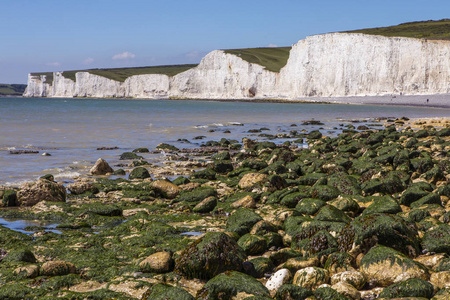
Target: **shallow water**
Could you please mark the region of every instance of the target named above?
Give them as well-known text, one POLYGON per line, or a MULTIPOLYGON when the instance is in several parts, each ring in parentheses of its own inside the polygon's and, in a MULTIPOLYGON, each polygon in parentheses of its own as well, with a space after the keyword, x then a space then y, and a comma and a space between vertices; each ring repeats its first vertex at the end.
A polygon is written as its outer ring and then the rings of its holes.
MULTIPOLYGON (((86 172, 100 156, 113 165, 117 164, 119 155, 124 152, 140 147, 154 148, 158 143, 167 142, 181 148, 197 147, 203 142, 209 140, 218 140, 223 137, 240 140, 244 136, 257 138, 257 134, 249 134, 247 130, 265 127, 271 129, 263 133, 275 134, 281 132, 321 129, 325 134, 335 134, 339 132, 340 124, 347 120, 364 119, 383 117, 437 117, 450 116, 450 109, 417 107, 296 103, 268 103, 168 100, 79 99, 15 98, 0 98, 0 185, 16 185, 24 181, 34 180, 44 174, 51 173, 59 180, 67 180, 86 172), (325 126, 301 126, 302 121, 314 119, 324 122, 325 126), (38 150, 40 154, 10 154, 10 150, 22 150, 20 149, 38 150), (98 147, 119 147, 115 150, 97 151, 98 147), (187 139, 193 143, 180 143, 177 139, 187 139), (201 135, 207 137, 202 140, 192 139, 201 135), (41 156, 45 151, 52 156, 41 156), (229 130, 229 135, 223 132, 229 130), (290 126, 296 123, 297 127, 290 126)), ((160 155, 144 156, 150 162, 158 160, 160 155)))
POLYGON ((48 224, 44 225, 43 223, 36 221, 32 220, 14 219, 8 219, 0 218, 0 225, 15 231, 21 232, 27 234, 31 234, 36 232, 37 230, 24 230, 26 227, 35 226, 43 228, 38 230, 41 230, 52 232, 59 234, 63 233, 62 232, 58 230, 55 229, 58 224, 48 224))

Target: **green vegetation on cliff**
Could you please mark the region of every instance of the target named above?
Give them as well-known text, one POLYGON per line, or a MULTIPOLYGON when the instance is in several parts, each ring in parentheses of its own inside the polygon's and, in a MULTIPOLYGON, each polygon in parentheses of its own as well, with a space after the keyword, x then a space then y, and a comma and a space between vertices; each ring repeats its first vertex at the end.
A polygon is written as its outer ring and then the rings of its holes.
POLYGON ((26 86, 27 85, 21 84, 0 84, 0 96, 8 95, 9 96, 20 96, 24 93, 26 86))
POLYGON ((450 19, 443 19, 435 21, 434 20, 414 22, 403 23, 395 26, 384 27, 365 29, 350 31, 346 31, 349 33, 360 33, 374 35, 379 35, 391 37, 401 37, 420 38, 433 39, 450 40, 450 19))
POLYGON ((46 79, 44 83, 52 84, 53 82, 53 72, 37 72, 35 73, 31 73, 31 76, 38 76, 45 75, 46 77, 46 79))
POLYGON ((274 72, 279 72, 281 68, 285 66, 289 57, 289 53, 292 47, 268 47, 266 48, 258 48, 236 49, 224 50, 226 53, 235 55, 250 63, 258 64, 264 67, 268 70, 274 72))

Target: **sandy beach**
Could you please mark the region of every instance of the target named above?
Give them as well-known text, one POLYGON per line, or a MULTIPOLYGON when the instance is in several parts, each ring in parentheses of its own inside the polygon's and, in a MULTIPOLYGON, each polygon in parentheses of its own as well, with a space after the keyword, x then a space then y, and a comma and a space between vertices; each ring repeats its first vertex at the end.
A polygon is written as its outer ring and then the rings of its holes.
POLYGON ((439 107, 450 107, 450 94, 437 94, 433 95, 394 95, 372 96, 363 96, 341 97, 322 97, 303 99, 302 100, 313 102, 325 102, 347 104, 360 104, 383 105, 397 105, 416 106, 439 107))

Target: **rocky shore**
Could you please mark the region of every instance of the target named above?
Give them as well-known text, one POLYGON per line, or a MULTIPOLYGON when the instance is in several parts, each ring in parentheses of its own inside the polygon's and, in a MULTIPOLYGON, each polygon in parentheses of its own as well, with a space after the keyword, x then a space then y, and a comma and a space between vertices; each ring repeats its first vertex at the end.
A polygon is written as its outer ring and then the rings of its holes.
POLYGON ((262 142, 253 139, 209 141, 196 149, 181 149, 162 143, 155 149, 139 148, 121 155, 122 164, 113 166, 100 158, 87 175, 66 186, 47 175, 34 182, 15 188, 0 188, 3 206, 0 217, 4 219, 39 220, 40 225, 25 227, 23 233, 0 225, 0 299, 242 299, 253 300, 276 299, 450 299, 450 119, 410 120, 403 118, 362 126, 348 124, 338 137, 326 137, 318 130, 284 133, 262 142), (165 151, 164 162, 152 165, 145 161, 145 155, 153 151, 165 151), (306 141, 310 147, 298 147, 306 141), (280 137, 289 141, 277 143, 280 137))

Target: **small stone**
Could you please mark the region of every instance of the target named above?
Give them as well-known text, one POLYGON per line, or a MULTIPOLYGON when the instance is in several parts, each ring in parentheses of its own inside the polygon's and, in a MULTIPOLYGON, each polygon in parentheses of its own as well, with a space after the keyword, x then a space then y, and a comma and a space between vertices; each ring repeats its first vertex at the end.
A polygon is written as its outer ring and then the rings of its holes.
POLYGON ((100 158, 99 158, 94 165, 90 170, 90 173, 93 175, 105 175, 109 173, 113 173, 114 171, 104 159, 100 158))
POLYGON ((51 154, 46 152, 42 153, 42 156, 51 156, 51 154))
POLYGON ((38 276, 39 274, 39 267, 36 265, 26 265, 28 266, 19 267, 14 270, 13 273, 17 275, 26 277, 27 278, 34 278, 38 276))
POLYGON ((280 269, 272 275, 266 283, 265 285, 266 287, 269 291, 271 295, 274 295, 281 286, 289 281, 291 277, 291 272, 287 269, 280 269))
POLYGON ((166 197, 169 199, 171 199, 175 198, 178 194, 180 190, 180 188, 176 185, 168 181, 164 180, 157 180, 151 183, 152 187, 161 193, 166 197))
POLYGON ((250 208, 254 208, 256 207, 256 203, 252 196, 248 195, 236 201, 231 204, 232 207, 235 208, 241 207, 250 208))
POLYGON ((268 178, 268 175, 259 173, 248 173, 243 176, 239 182, 239 187, 243 189, 245 189, 251 187, 256 184, 265 180, 268 178))
POLYGON ((435 288, 436 289, 450 288, 450 271, 443 271, 441 272, 437 272, 432 274, 430 278, 430 282, 435 288))
POLYGON ((350 298, 350 299, 359 300, 361 297, 361 293, 352 285, 348 283, 344 282, 341 281, 331 286, 331 288, 332 288, 341 294, 350 298))
POLYGON ((46 276, 60 276, 67 275, 72 273, 74 274, 76 273, 76 269, 75 265, 69 262, 65 261, 48 261, 43 264, 41 268, 41 275, 46 276))
POLYGON ((366 282, 365 278, 363 274, 357 271, 343 271, 345 272, 338 273, 332 276, 331 279, 331 284, 333 285, 338 283, 339 282, 344 282, 350 284, 357 289, 361 289, 365 284, 366 282))
POLYGON ((328 283, 329 279, 328 271, 324 269, 316 267, 310 267, 301 269, 296 272, 293 280, 293 284, 306 288, 313 290, 319 287, 320 285, 328 283))
POLYGON ((139 265, 141 271, 151 273, 165 273, 170 271, 173 267, 173 260, 169 252, 162 251, 164 252, 158 252, 151 255, 144 259, 139 265))

